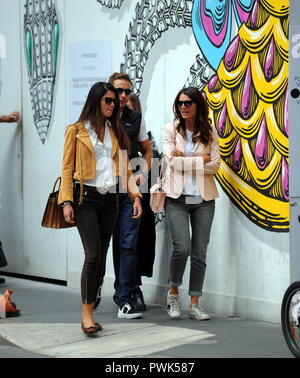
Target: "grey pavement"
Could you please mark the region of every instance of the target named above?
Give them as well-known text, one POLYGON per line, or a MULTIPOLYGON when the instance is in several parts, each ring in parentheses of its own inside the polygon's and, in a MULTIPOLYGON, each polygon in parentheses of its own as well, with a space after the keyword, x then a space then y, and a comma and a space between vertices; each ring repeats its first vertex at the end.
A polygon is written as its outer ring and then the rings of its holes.
POLYGON ((117 318, 117 308, 111 297, 103 296, 100 308, 95 314, 95 318, 103 327, 103 331, 99 332, 97 337, 91 338, 85 337, 80 328, 81 316, 80 291, 61 286, 14 278, 6 277, 6 283, 0 286, 0 293, 4 293, 7 288, 15 290, 12 299, 21 310, 21 317, 0 319, 0 358, 85 358, 89 357, 94 358, 188 358, 293 358, 286 345, 282 334, 281 325, 232 317, 223 317, 216 314, 211 314, 211 320, 201 322, 189 319, 186 310, 180 320, 171 320, 166 313, 165 307, 153 304, 147 304, 147 309, 142 319, 123 320, 117 318))

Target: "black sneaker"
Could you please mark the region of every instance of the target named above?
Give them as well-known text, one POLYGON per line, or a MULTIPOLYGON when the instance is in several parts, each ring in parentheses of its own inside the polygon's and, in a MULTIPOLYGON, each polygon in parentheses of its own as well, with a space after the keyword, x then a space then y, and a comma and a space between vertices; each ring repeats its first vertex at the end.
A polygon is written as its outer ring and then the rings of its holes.
POLYGON ((142 313, 138 312, 128 303, 126 303, 123 307, 119 309, 118 314, 118 318, 125 319, 129 319, 140 318, 142 317, 142 313))
POLYGON ((96 298, 94 305, 93 311, 96 311, 98 308, 100 304, 101 300, 101 292, 102 286, 100 286, 96 298))
POLYGON ((0 278, 0 284, 4 284, 6 282, 4 278, 0 278))
POLYGON ((136 310, 139 311, 146 311, 146 305, 144 301, 143 294, 140 288, 135 288, 133 292, 133 304, 136 310))
POLYGON ((116 290, 113 296, 113 299, 117 306, 119 306, 118 292, 116 290))

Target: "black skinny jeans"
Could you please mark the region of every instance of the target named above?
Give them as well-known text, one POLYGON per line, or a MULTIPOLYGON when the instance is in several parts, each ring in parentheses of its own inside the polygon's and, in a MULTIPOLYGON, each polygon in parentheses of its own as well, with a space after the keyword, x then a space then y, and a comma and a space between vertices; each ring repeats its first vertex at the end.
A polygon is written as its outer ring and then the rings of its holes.
POLYGON ((75 190, 74 206, 75 220, 82 242, 85 254, 85 259, 82 271, 81 280, 81 292, 83 304, 91 304, 95 302, 97 291, 99 287, 103 272, 105 272, 106 256, 110 241, 116 222, 118 214, 118 198, 116 193, 109 193, 102 195, 93 187, 84 186, 84 195, 82 203, 79 206, 79 198, 80 192, 78 184, 75 190))

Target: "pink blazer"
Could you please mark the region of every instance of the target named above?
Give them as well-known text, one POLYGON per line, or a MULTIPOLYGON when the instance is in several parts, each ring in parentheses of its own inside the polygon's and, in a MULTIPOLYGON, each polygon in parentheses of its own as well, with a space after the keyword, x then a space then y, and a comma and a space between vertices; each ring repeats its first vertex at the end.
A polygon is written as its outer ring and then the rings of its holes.
POLYGON ((187 176, 192 173, 192 171, 196 172, 196 184, 199 189, 202 196, 206 201, 213 200, 219 196, 215 181, 213 175, 216 174, 220 166, 221 161, 219 149, 219 144, 217 131, 213 127, 212 140, 207 146, 200 142, 196 143, 195 153, 203 155, 210 154, 211 158, 210 162, 204 164, 202 157, 175 157, 171 156, 171 152, 176 149, 184 153, 185 140, 176 130, 176 123, 170 123, 163 126, 163 152, 169 162, 166 172, 164 184, 163 188, 167 196, 176 199, 181 195, 186 182, 187 176))

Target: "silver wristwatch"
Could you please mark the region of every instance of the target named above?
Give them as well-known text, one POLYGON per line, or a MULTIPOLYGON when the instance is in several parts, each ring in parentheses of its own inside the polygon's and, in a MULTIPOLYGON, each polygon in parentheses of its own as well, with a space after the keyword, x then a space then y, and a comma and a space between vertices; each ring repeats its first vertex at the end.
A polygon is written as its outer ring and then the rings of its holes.
POLYGON ((73 204, 72 203, 71 201, 64 201, 62 204, 63 209, 65 206, 65 205, 69 204, 73 204))

